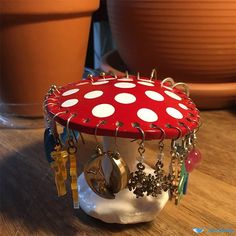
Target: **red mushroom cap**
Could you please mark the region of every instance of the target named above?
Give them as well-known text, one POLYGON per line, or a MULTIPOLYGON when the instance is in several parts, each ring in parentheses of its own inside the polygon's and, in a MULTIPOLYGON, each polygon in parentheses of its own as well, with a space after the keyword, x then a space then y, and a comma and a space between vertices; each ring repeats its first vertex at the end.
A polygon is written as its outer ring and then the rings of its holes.
POLYGON ((153 124, 165 130, 166 138, 174 138, 179 136, 179 132, 175 127, 180 128, 182 132, 181 136, 196 128, 199 122, 199 112, 195 105, 187 95, 179 89, 169 87, 167 83, 162 84, 160 80, 150 80, 149 78, 130 76, 128 78, 120 77, 105 76, 104 78, 96 77, 91 80, 87 79, 78 83, 72 83, 62 87, 46 98, 46 107, 47 111, 51 117, 56 115, 55 120, 66 127, 68 118, 74 115, 69 124, 69 128, 94 135, 96 126, 103 120, 105 124, 100 124, 97 130, 97 135, 108 136, 114 136, 118 121, 122 124, 117 133, 117 137, 134 138, 141 138, 140 131, 132 125, 137 122, 140 127, 145 133, 145 139, 158 139, 161 135, 160 129, 154 128, 153 124))

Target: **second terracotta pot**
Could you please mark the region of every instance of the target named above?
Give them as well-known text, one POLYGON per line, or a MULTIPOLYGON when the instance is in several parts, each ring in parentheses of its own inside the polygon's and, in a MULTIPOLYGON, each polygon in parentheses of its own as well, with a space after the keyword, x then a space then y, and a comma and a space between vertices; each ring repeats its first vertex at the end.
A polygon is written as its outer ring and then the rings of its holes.
POLYGON ((178 81, 205 83, 228 82, 236 81, 236 13, 236 0, 229 1, 217 0, 208 1, 208 0, 197 1, 193 0, 171 0, 167 1, 159 0, 148 1, 142 0, 111 0, 107 1, 109 17, 113 35, 116 41, 119 53, 130 70, 139 71, 148 75, 153 67, 158 67, 159 74, 163 78, 169 76, 173 77, 178 81))
MULTIPOLYGON (((189 83, 187 84, 190 90, 190 96, 196 104, 199 109, 219 109, 231 107, 236 105, 236 82, 226 82, 224 83, 189 83)), ((120 76, 125 75, 125 71, 129 69, 127 67, 124 63, 120 57, 118 51, 111 51, 105 55, 102 59, 101 64, 101 69, 107 72, 112 72, 120 76)))
POLYGON ((0 112, 12 113, 23 116, 42 116, 42 105, 43 98, 51 84, 62 85, 71 82, 81 80, 85 61, 91 17, 92 12, 98 8, 99 0, 84 1, 74 0, 49 1, 45 0, 40 1, 24 0, 0 0, 1 9, 0 22, 1 20, 0 36, 1 34, 0 55, 1 64, 0 67, 0 96, 1 108, 0 112))

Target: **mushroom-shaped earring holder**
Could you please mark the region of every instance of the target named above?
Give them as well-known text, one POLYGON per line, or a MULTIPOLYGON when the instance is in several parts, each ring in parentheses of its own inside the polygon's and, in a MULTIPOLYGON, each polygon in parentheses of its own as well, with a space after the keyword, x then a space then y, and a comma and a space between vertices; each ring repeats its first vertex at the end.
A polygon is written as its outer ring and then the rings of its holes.
MULTIPOLYGON (((68 125, 67 120, 75 113, 74 117, 69 121, 69 128, 72 130, 94 135, 96 128, 96 135, 103 136, 103 150, 105 154, 118 148, 120 154, 128 166, 130 173, 136 171, 138 152, 138 143, 131 140, 143 138, 134 124, 138 125, 142 129, 145 134, 145 143, 149 140, 158 140, 161 136, 161 130, 153 127, 157 126, 164 130, 166 138, 174 140, 179 134, 178 130, 181 130, 181 137, 187 137, 185 142, 190 142, 199 123, 199 112, 195 105, 188 96, 187 88, 185 84, 174 84, 173 79, 168 78, 163 81, 151 78, 129 75, 127 73, 125 77, 108 75, 104 75, 96 77, 90 76, 85 80, 78 83, 72 83, 56 89, 51 89, 45 99, 45 110, 48 120, 52 119, 65 127, 68 125), (119 128, 117 133, 117 124, 121 124, 119 128), (103 120, 102 125, 97 126, 103 120), (194 133, 191 136, 190 131, 194 133)), ((164 191, 156 197, 146 196, 138 199, 127 187, 116 194, 114 199, 109 199, 103 198, 94 193, 86 182, 83 172, 78 179, 78 183, 80 207, 89 215, 109 223, 120 223, 124 224, 151 221, 165 205, 169 198, 169 191, 164 191)), ((102 165, 105 179, 108 181, 112 168, 109 156, 105 156, 102 165)), ((147 174, 154 173, 154 169, 146 165, 145 170, 147 174)), ((167 158, 171 159, 169 155, 167 158)))

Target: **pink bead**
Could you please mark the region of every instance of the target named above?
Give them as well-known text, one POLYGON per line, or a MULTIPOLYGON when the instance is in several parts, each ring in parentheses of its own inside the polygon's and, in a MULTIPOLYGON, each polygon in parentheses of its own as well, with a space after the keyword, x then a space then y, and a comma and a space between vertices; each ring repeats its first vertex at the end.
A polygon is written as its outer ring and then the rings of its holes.
POLYGON ((188 155, 185 161, 185 165, 187 172, 189 172, 193 171, 193 170, 201 160, 202 159, 201 154, 199 150, 195 148, 193 148, 188 155))

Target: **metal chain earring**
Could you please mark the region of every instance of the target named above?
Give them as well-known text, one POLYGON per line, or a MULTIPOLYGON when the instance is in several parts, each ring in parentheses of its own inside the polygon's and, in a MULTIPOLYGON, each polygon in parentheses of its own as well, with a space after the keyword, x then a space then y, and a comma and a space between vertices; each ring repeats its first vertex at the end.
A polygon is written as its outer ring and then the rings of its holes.
POLYGON ((168 189, 167 180, 163 169, 164 163, 163 165, 164 155, 164 140, 166 136, 165 131, 161 128, 153 124, 152 123, 151 128, 159 129, 161 133, 159 144, 159 152, 157 156, 157 161, 155 165, 155 178, 154 183, 152 196, 156 197, 163 192, 162 191, 162 190, 167 191, 168 189))
POLYGON ((178 144, 177 140, 182 136, 182 132, 180 128, 176 127, 171 127, 169 128, 174 128, 178 130, 179 134, 177 138, 173 140, 172 141, 171 145, 172 153, 173 158, 174 156, 175 162, 175 170, 174 179, 171 191, 171 197, 175 196, 175 204, 178 205, 183 195, 184 191, 184 187, 188 178, 188 173, 186 170, 185 163, 186 153, 186 149, 185 140, 183 139, 181 140, 182 146, 178 144))
POLYGON ((182 133, 181 129, 177 127, 174 127, 169 125, 166 127, 177 129, 178 133, 177 137, 171 141, 171 154, 170 169, 169 178, 171 182, 171 184, 169 187, 170 200, 177 196, 178 186, 179 176, 180 172, 179 159, 179 154, 177 150, 177 146, 176 141, 181 137, 182 133))

